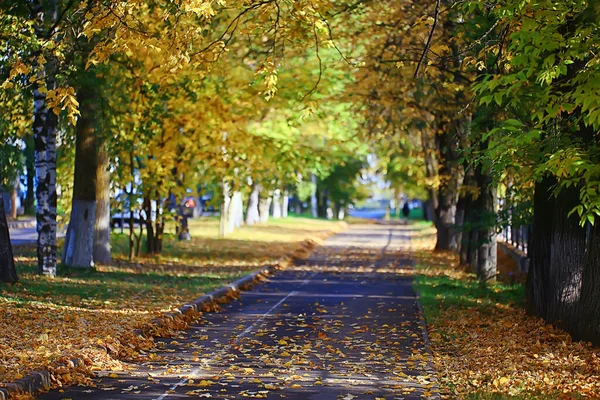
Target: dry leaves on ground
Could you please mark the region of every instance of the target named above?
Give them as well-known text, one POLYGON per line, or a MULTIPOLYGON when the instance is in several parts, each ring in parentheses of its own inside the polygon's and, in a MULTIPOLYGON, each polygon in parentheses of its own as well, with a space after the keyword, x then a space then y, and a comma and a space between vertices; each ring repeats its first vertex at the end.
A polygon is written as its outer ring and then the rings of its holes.
MULTIPOLYGON (((35 262, 33 247, 15 247, 21 280, 20 284, 10 287, 3 287, 0 296, 0 382, 9 382, 22 377, 32 371, 51 367, 58 385, 86 380, 91 369, 120 369, 124 366, 119 360, 145 357, 145 351, 152 346, 152 341, 133 334, 134 329, 142 326, 154 318, 248 273, 263 265, 280 263, 286 256, 301 256, 307 253, 307 240, 325 236, 326 232, 322 225, 314 226, 299 220, 296 225, 278 227, 278 232, 286 238, 278 243, 276 237, 269 237, 273 242, 262 242, 260 234, 251 241, 247 238, 241 238, 234 243, 223 240, 200 238, 181 244, 185 247, 173 259, 165 255, 154 259, 141 259, 136 262, 130 262, 118 257, 112 267, 101 267, 95 272, 68 270, 53 280, 36 275, 32 266, 35 262), (86 361, 87 369, 52 368, 74 356, 82 357, 86 361), (202 249, 196 255, 194 244, 202 249)), ((330 223, 332 228, 339 229, 337 224, 330 223)))
POLYGON ((520 304, 498 302, 494 294, 508 289, 499 285, 490 287, 488 296, 466 295, 460 291, 460 298, 452 299, 452 291, 459 291, 463 284, 475 284, 473 276, 459 269, 455 256, 424 251, 421 255, 421 263, 427 267, 420 272, 426 276, 420 280, 419 286, 427 285, 428 279, 445 279, 435 284, 437 307, 426 307, 436 370, 448 398, 463 398, 476 393, 484 399, 494 395, 527 396, 549 398, 600 398, 600 349, 585 343, 573 342, 568 334, 545 323, 541 320, 527 315, 520 304), (450 284, 454 284, 454 289, 448 290, 450 284))

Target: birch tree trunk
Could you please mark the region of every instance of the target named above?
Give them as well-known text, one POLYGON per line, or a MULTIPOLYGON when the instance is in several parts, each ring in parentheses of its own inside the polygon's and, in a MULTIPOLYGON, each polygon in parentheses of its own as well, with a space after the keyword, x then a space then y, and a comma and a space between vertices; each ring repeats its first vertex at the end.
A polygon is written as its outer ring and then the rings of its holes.
POLYGON ((8 223, 7 222, 2 191, 0 191, 0 279, 2 282, 13 283, 17 282, 18 278, 14 262, 14 260, 10 238, 8 223))
POLYGON ((63 262, 70 266, 88 268, 94 266, 94 240, 96 213, 96 176, 98 165, 98 153, 94 120, 96 108, 94 91, 84 85, 79 91, 77 95, 80 106, 81 115, 77 121, 76 132, 76 144, 75 167, 72 208, 67 237, 65 243, 63 262))
MULTIPOLYGON (((57 264, 57 256, 56 235, 57 225, 56 158, 56 143, 58 120, 57 115, 49 111, 46 104, 46 95, 34 87, 34 120, 33 124, 36 179, 37 183, 36 190, 36 213, 38 237, 37 246, 38 270, 41 275, 56 276, 57 264)), ((46 26, 52 26, 57 19, 57 7, 56 0, 50 1, 47 4, 41 0, 35 0, 32 4, 32 9, 35 20, 35 31, 37 36, 41 38, 46 36, 46 26), (47 19, 45 13, 49 14, 47 19)), ((56 90, 57 59, 49 54, 45 68, 44 75, 47 90, 56 90)))
POLYGON ((259 203, 260 192, 261 190, 260 185, 253 184, 251 193, 248 200, 246 216, 246 225, 253 225, 260 222, 259 203))
POLYGON ((280 189, 276 189, 273 194, 272 199, 272 215, 273 219, 279 219, 282 217, 281 200, 281 193, 280 189))
POLYGON ((96 211, 94 229, 94 259, 95 263, 105 265, 110 264, 111 260, 110 233, 110 182, 109 157, 106 149, 101 148, 98 153, 98 161, 96 175, 96 211))

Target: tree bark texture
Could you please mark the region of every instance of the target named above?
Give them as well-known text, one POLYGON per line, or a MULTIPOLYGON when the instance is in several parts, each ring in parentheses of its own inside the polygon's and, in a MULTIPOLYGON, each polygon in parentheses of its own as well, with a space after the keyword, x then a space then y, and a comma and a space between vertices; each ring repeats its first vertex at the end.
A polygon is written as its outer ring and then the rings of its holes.
POLYGON ((573 333, 574 338, 577 340, 591 341, 596 346, 600 345, 600 224, 597 223, 593 226, 588 224, 586 228, 586 238, 587 254, 582 279, 581 294, 579 304, 579 311, 573 333))
POLYGON ((101 147, 98 152, 96 178, 96 209, 94 229, 94 263, 106 265, 111 263, 110 228, 110 183, 109 156, 105 148, 101 147))
POLYGON ((98 166, 98 152, 94 119, 96 114, 95 97, 95 92, 83 84, 77 95, 80 106, 81 115, 77 121, 76 132, 76 143, 75 166, 72 209, 68 236, 65 242, 64 263, 70 266, 87 268, 94 266, 94 233, 96 217, 96 177, 98 166))
POLYGON ((460 184, 462 176, 458 162, 459 157, 457 152, 458 144, 457 139, 449 132, 444 132, 436 136, 437 146, 441 155, 441 160, 439 163, 438 173, 441 182, 436 194, 434 214, 434 223, 437 229, 437 240, 435 250, 445 250, 458 251, 458 245, 455 227, 456 217, 456 206, 458 199, 460 184))
POLYGON ((248 199, 246 217, 246 225, 253 225, 260 222, 259 206, 260 190, 261 192, 260 185, 253 184, 251 193, 248 199))
POLYGON ((18 281, 18 275, 15 267, 11 241, 10 240, 10 235, 7 221, 2 192, 0 190, 0 278, 1 282, 14 283, 18 281))
POLYGON ((26 214, 31 215, 35 213, 35 168, 35 144, 33 135, 28 135, 25 140, 26 147, 25 150, 26 182, 27 187, 26 192, 25 201, 23 205, 26 214))
POLYGON ((551 193, 556 181, 554 177, 546 177, 540 182, 536 183, 534 197, 533 233, 531 241, 531 259, 526 289, 528 303, 528 311, 570 331, 575 327, 579 301, 581 296, 582 276, 588 255, 586 249, 587 229, 580 227, 577 213, 567 217, 568 213, 579 203, 578 189, 574 188, 563 190, 556 197, 551 193))
MULTIPOLYGON (((38 270, 41 275, 56 276, 57 266, 57 248, 56 244, 57 214, 56 171, 56 145, 58 116, 47 108, 45 93, 41 93, 36 86, 34 90, 34 119, 33 126, 36 179, 36 214, 38 238, 37 243, 38 270)), ((57 13, 56 0, 46 3, 41 0, 37 0, 32 3, 33 14, 35 18, 35 29, 37 37, 44 37, 46 33, 46 27, 51 25, 57 20, 57 13)), ((45 83, 48 90, 56 89, 57 60, 52 56, 48 56, 44 73, 45 83)))
POLYGON ((492 179, 479 165, 475 169, 475 179, 480 192, 476 200, 475 213, 474 217, 478 219, 477 228, 478 242, 477 266, 476 271, 480 282, 486 282, 496 276, 497 272, 497 244, 496 221, 496 188, 493 186, 492 179))

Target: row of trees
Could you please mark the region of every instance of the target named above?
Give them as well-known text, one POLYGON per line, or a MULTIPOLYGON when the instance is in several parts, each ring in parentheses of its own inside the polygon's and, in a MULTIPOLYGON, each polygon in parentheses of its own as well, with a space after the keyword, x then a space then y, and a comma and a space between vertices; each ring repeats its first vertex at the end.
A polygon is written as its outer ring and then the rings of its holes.
MULTIPOLYGON (((110 195, 122 191, 128 200, 121 203, 129 208, 131 257, 140 249, 141 233, 134 232, 133 215, 145 215, 146 252, 160 252, 170 202, 179 203, 191 187, 214 186, 221 211, 221 233, 228 234, 242 219, 241 203, 246 202, 246 223, 264 221, 270 207, 276 215, 285 212, 290 192, 308 186, 318 214, 330 205, 345 209, 353 196, 349 191, 325 193, 323 181, 331 174, 347 174, 351 187, 360 169, 355 161, 367 148, 354 137, 358 125, 346 104, 336 103, 315 109, 315 102, 339 94, 351 78, 333 67, 326 71, 324 66, 334 53, 329 49, 312 50, 326 37, 317 12, 309 4, 282 5, 275 2, 240 3, 232 7, 200 1, 168 2, 37 1, 1 5, 0 27, 4 45, 1 62, 3 120, 5 148, 20 156, 22 146, 35 161, 35 169, 27 169, 28 190, 36 189, 39 272, 54 277, 57 263, 57 208, 65 211, 69 223, 61 262, 71 266, 87 267, 110 261, 110 195), (285 45, 291 39, 297 44, 290 49, 285 45), (35 173, 35 184, 28 184, 35 173)), ((21 170, 3 157, 2 165, 17 175, 4 178, 13 183, 21 170)))
MULTIPOLYGON (((228 4, 198 0, 170 1, 36 1, 2 7, 2 38, 6 37, 2 91, 14 91, 32 115, 36 163, 40 271, 55 274, 56 144, 76 143, 70 224, 65 263, 89 266, 94 238, 102 238, 99 225, 101 173, 109 172, 127 193, 140 195, 146 210, 204 179, 219 184, 223 195, 222 215, 240 215, 226 210, 245 193, 255 204, 258 188, 270 192, 297 187, 300 193, 321 183, 317 198, 330 198, 340 207, 347 203, 331 185, 338 181, 341 192, 351 192, 368 147, 379 156, 384 172, 397 190, 428 196, 428 210, 438 230, 436 249, 460 252, 461 261, 475 271, 483 284, 496 276, 497 196, 519 203, 525 215, 512 215, 513 220, 534 221, 527 295, 530 311, 570 330, 577 338, 600 341, 600 262, 596 219, 600 215, 598 134, 600 103, 596 88, 599 8, 590 0, 544 1, 503 0, 499 2, 434 0, 418 1, 247 1, 228 4)), ((156 219, 147 236, 160 238, 165 220, 156 219)), ((5 103, 9 110, 18 109, 16 104, 5 103)), ((10 117, 1 123, 18 125, 10 117)))
POLYGON ((359 71, 351 93, 365 98, 365 113, 374 133, 389 138, 400 135, 398 161, 421 158, 425 168, 417 162, 406 164, 400 177, 410 173, 428 190, 429 206, 437 231, 437 249, 459 252, 462 263, 471 267, 483 284, 496 276, 496 233, 503 223, 533 223, 533 234, 529 248, 531 260, 526 292, 529 311, 572 332, 575 338, 600 342, 600 267, 598 227, 600 192, 600 104, 597 90, 600 7, 597 2, 581 0, 531 2, 507 0, 492 2, 476 1, 456 2, 436 1, 360 3, 354 13, 360 22, 347 35, 356 35, 372 20, 363 66, 359 71), (502 219, 497 200, 499 195, 507 199, 507 208, 520 211, 502 219))

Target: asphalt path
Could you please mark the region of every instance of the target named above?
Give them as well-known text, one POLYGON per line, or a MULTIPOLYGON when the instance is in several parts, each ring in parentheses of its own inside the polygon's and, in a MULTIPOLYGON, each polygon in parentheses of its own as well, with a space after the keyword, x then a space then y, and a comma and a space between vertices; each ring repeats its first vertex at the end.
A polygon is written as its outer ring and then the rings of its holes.
POLYGON ((157 350, 146 355, 147 360, 130 366, 127 372, 100 372, 94 382, 94 387, 75 387, 42 395, 39 399, 170 399, 197 398, 230 399, 239 398, 296 399, 401 399, 437 398, 435 381, 412 286, 412 261, 404 253, 410 246, 410 227, 405 225, 358 225, 331 238, 312 255, 243 294, 240 299, 224 306, 221 312, 203 314, 199 322, 177 337, 157 340, 157 350))

